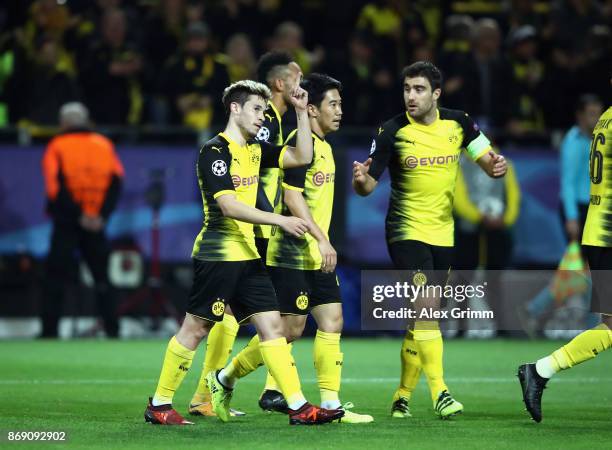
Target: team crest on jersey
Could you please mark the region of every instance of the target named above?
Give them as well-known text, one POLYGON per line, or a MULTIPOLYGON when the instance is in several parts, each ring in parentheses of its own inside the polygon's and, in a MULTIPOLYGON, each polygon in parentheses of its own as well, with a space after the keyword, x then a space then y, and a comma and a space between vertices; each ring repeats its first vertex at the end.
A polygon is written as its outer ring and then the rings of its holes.
POLYGON ((300 295, 296 298, 296 307, 300 310, 304 310, 308 308, 309 303, 309 299, 306 293, 300 291, 300 295))
POLYGON ((251 162, 254 164, 258 164, 260 161, 260 157, 259 153, 255 152, 253 152, 253 153, 251 156, 251 162))
POLYGON ((268 141, 270 137, 270 131, 267 127, 263 126, 259 129, 259 130, 255 138, 259 141, 268 141))
POLYGON ((451 144, 457 144, 459 140, 459 137, 455 134, 451 134, 448 139, 451 144))
POLYGON ((211 308, 212 313, 217 317, 224 315, 225 305, 221 298, 217 298, 217 299, 213 304, 211 308))
POLYGON ((425 274, 422 272, 418 271, 414 274, 413 279, 413 281, 414 285, 418 286, 422 286, 426 284, 427 282, 427 278, 425 274))
POLYGON ((376 141, 377 140, 373 139, 370 150, 369 154, 371 155, 375 152, 376 148, 376 141))
POLYGON ((214 175, 218 176, 222 176, 226 174, 227 172, 227 164, 222 160, 215 160, 212 164, 212 171, 214 175))

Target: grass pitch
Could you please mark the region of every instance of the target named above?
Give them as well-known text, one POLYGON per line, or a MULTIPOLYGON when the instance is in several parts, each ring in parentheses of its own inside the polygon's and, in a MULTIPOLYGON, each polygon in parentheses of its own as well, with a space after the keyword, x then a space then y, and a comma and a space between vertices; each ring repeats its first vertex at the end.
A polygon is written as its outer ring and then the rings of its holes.
MULTIPOLYGON (((262 388, 265 374, 262 369, 237 384, 233 405, 249 414, 225 424, 213 418, 195 418, 196 425, 191 427, 164 427, 145 424, 142 418, 147 399, 154 391, 167 341, 17 341, 0 343, 0 446, 16 448, 191 449, 355 449, 412 448, 417 449, 492 448, 609 448, 612 438, 610 422, 611 386, 610 382, 611 354, 605 353, 595 360, 559 375, 548 385, 543 402, 544 422, 534 424, 523 409, 516 370, 519 363, 533 360, 556 349, 562 343, 547 341, 446 341, 445 346, 445 376, 452 393, 465 407, 465 414, 443 422, 434 416, 425 380, 421 380, 411 404, 413 419, 391 419, 389 414, 390 400, 398 382, 400 339, 345 339, 342 344, 345 356, 341 400, 355 403, 355 411, 373 414, 375 423, 363 425, 331 424, 319 427, 288 426, 287 416, 261 413, 257 406, 257 399, 262 388), (69 439, 64 443, 7 443, 6 432, 18 430, 66 431, 69 439)), ((311 357, 312 339, 306 338, 293 346, 306 397, 317 404, 319 400, 311 357)), ((175 407, 183 414, 196 385, 203 358, 201 349, 175 400, 175 407)), ((246 341, 239 341, 234 348, 239 350, 246 341)))

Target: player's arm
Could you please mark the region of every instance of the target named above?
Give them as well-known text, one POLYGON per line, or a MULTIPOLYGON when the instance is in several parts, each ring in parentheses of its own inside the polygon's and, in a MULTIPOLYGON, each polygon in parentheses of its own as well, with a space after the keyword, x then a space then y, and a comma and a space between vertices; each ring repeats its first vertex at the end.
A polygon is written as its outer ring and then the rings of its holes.
POLYGON ((292 215, 302 219, 307 223, 309 232, 317 241, 320 253, 322 257, 322 264, 321 269, 325 272, 334 272, 337 262, 337 254, 324 232, 320 228, 313 219, 311 212, 303 196, 304 181, 306 173, 306 166, 295 169, 286 170, 283 182, 283 199, 290 211, 292 215))
POLYGON ((307 223, 299 217, 289 217, 263 211, 245 204, 237 200, 235 195, 228 192, 223 192, 216 200, 224 216, 237 220, 253 224, 276 225, 283 229, 286 232, 296 237, 302 237, 309 229, 307 223))
POLYGON ((298 86, 292 91, 291 98, 291 102, 295 109, 297 121, 296 142, 295 147, 291 146, 286 146, 286 150, 282 154, 282 158, 280 166, 285 169, 307 165, 312 161, 313 151, 313 142, 310 124, 307 111, 308 95, 305 90, 298 86))
POLYGON ((491 146, 491 142, 480 130, 478 126, 469 115, 464 113, 457 119, 463 130, 464 137, 462 145, 473 160, 476 161, 483 171, 493 178, 499 178, 504 176, 507 170, 507 164, 505 158, 501 155, 494 152, 491 146))
POLYGON ((361 196, 368 196, 377 186, 378 180, 388 165, 390 160, 393 146, 391 137, 388 132, 381 126, 378 131, 378 135, 373 139, 370 151, 370 156, 363 164, 356 161, 353 162, 353 173, 352 186, 356 193, 361 196))
POLYGON ((308 229, 306 223, 301 219, 293 217, 286 217, 273 213, 261 211, 237 200, 233 183, 230 174, 230 168, 232 161, 231 155, 227 147, 205 147, 200 151, 198 162, 198 172, 206 189, 216 201, 222 213, 226 217, 254 224, 260 224, 277 225, 287 232, 300 238, 308 229))

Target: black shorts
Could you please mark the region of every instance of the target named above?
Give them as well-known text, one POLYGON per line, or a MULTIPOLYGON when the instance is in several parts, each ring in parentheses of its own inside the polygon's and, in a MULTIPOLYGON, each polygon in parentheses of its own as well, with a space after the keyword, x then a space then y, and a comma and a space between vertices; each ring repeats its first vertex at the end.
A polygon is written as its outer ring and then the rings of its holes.
POLYGON ((260 259, 227 262, 205 261, 194 259, 194 279, 186 313, 215 322, 222 321, 226 303, 230 305, 237 321, 241 323, 249 319, 253 314, 269 311, 278 311, 278 304, 274 288, 265 267, 260 259))
POLYGON ((591 305, 591 311, 594 312, 612 315, 612 248, 608 247, 599 247, 583 245, 583 252, 586 256, 591 273, 592 286, 591 305))
POLYGON ((310 310, 315 307, 320 305, 334 303, 341 303, 341 298, 338 278, 335 271, 331 273, 325 273, 319 270, 302 270, 268 266, 267 268, 270 274, 275 289, 277 294, 281 314, 304 315, 309 314, 310 310))
POLYGON ((256 237, 255 240, 255 244, 261 259, 265 268, 267 257, 267 250, 269 239, 265 238, 256 237))
POLYGON ((434 246, 420 241, 412 240, 404 240, 391 243, 388 243, 388 250, 391 258, 396 269, 416 271, 422 271, 427 275, 427 279, 435 281, 435 284, 446 284, 452 263, 453 255, 453 247, 434 246))

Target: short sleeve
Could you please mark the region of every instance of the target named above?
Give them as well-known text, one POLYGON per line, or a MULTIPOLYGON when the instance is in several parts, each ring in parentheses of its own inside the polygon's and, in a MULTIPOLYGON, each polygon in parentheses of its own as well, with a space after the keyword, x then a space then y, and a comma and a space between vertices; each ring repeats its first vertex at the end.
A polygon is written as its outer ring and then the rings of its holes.
POLYGON ((383 128, 385 127, 380 127, 377 134, 374 138, 371 145, 369 156, 372 160, 372 162, 368 174, 376 180, 378 180, 388 165, 390 160, 393 148, 392 139, 388 131, 383 128))
POLYGON ((215 199, 221 195, 235 192, 232 180, 229 172, 231 163, 231 154, 226 146, 218 146, 207 144, 201 149, 198 161, 198 174, 204 186, 205 191, 213 195, 215 199))
POLYGON ((282 185, 284 189, 295 190, 301 192, 305 191, 304 190, 306 174, 308 169, 307 165, 284 170, 282 185))
POLYGON ((261 161, 260 168, 273 168, 278 167, 282 168, 282 159, 286 150, 286 146, 280 145, 274 145, 269 143, 265 141, 259 141, 258 143, 261 149, 261 161))
POLYGON ((464 112, 459 122, 463 130, 463 139, 462 148, 463 146, 474 161, 478 160, 482 156, 491 148, 491 143, 487 137, 480 131, 480 129, 476 123, 467 113, 464 112))

